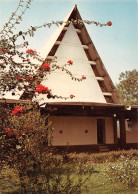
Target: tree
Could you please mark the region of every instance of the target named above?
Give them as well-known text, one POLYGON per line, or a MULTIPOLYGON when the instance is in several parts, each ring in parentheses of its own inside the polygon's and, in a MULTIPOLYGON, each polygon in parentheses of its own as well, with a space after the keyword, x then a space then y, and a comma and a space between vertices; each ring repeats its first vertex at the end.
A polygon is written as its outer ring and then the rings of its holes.
POLYGON ((135 69, 131 71, 125 71, 124 73, 122 72, 119 76, 119 80, 120 80, 119 84, 116 85, 118 91, 120 96, 122 99, 125 105, 137 105, 138 103, 138 71, 135 69))

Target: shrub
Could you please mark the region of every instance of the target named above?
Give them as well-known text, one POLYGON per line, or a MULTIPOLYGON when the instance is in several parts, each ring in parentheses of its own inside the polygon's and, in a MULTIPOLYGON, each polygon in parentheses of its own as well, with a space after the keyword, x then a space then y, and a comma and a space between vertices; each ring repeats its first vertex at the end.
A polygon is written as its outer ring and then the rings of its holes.
POLYGON ((103 170, 104 174, 109 177, 110 180, 114 182, 117 181, 121 182, 127 186, 127 188, 134 188, 136 185, 136 175, 138 168, 137 170, 137 165, 135 160, 131 160, 131 159, 129 160, 127 159, 122 155, 120 159, 120 162, 114 163, 109 163, 107 167, 106 165, 105 168, 103 170))
POLYGON ((86 153, 80 153, 78 154, 74 152, 75 153, 72 153, 68 154, 68 156, 69 160, 74 161, 80 161, 85 159, 87 162, 92 163, 99 163, 110 162, 114 162, 120 160, 120 159, 123 155, 126 159, 130 160, 131 159, 138 159, 138 151, 136 150, 131 149, 131 150, 114 151, 107 152, 103 153, 96 153, 92 154, 86 153))

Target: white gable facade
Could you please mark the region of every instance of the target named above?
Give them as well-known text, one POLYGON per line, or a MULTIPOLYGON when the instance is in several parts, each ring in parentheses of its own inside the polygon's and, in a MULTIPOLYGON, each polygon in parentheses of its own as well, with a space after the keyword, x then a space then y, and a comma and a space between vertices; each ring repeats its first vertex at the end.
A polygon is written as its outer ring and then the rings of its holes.
POLYGON ((106 103, 106 101, 104 97, 104 93, 102 92, 97 80, 99 78, 95 76, 95 75, 92 69, 91 65, 95 65, 95 61, 89 61, 84 50, 88 48, 84 45, 82 45, 76 30, 72 23, 70 24, 66 31, 62 41, 57 41, 54 43, 59 45, 57 51, 56 51, 54 56, 56 57, 56 64, 61 67, 69 60, 73 61, 73 65, 71 66, 66 66, 66 69, 70 71, 73 75, 74 77, 78 78, 82 78, 82 74, 83 75, 87 78, 80 82, 78 81, 72 80, 70 76, 64 71, 61 70, 63 69, 57 69, 53 72, 52 73, 47 75, 41 83, 42 84, 49 87, 52 91, 52 94, 55 94, 59 96, 68 97, 72 94, 75 96, 72 100, 70 98, 66 100, 62 99, 47 99, 47 95, 39 95, 39 99, 43 98, 42 102, 65 102, 63 101, 70 102, 93 102, 106 103))

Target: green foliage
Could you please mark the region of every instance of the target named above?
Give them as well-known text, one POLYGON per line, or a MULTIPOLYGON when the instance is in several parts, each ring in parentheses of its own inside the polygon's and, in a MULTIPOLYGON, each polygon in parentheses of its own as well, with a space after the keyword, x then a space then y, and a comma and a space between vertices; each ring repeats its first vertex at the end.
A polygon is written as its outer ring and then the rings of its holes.
POLYGON ((109 179, 114 182, 118 181, 126 185, 128 189, 129 188, 133 188, 136 187, 137 170, 138 170, 136 161, 132 160, 127 160, 123 155, 120 160, 120 162, 116 163, 111 163, 103 169, 103 173, 104 172, 106 176, 109 176, 109 179))
MULTIPOLYGON (((15 175, 16 172, 16 176, 18 179, 18 187, 16 187, 16 193, 38 193, 42 192, 50 194, 53 193, 81 193, 87 180, 90 178, 91 174, 95 172, 93 166, 86 166, 85 161, 82 161, 78 163, 64 163, 64 159, 63 159, 62 155, 53 155, 52 153, 48 153, 43 156, 43 163, 40 164, 39 168, 29 161, 29 165, 25 164, 26 170, 26 174, 24 170, 22 176, 21 178, 21 173, 19 169, 16 170, 18 171, 13 170, 15 175)), ((12 178, 13 176, 11 172, 6 174, 8 175, 6 176, 3 175, 3 178, 9 177, 9 173, 12 178)), ((4 172, 1 173, 4 174, 4 172)))
MULTIPOLYGON (((6 166, 2 169, 0 177, 1 181, 1 193, 46 193, 50 194, 67 193, 76 193, 80 194, 87 193, 93 193, 97 194, 102 193, 135 193, 136 186, 135 183, 135 175, 137 167, 135 155, 133 157, 129 151, 127 155, 121 157, 117 162, 111 163, 105 162, 93 164, 94 163, 86 160, 86 155, 88 159, 88 154, 77 154, 76 155, 77 160, 71 160, 69 154, 67 161, 63 155, 55 154, 51 153, 43 153, 42 157, 44 162, 40 164, 41 168, 35 167, 35 165, 31 165, 30 161, 30 165, 26 166, 27 170, 27 174, 23 176, 20 181, 20 175, 18 170, 16 167, 10 168, 6 166), (125 171, 126 175, 123 175, 125 171), (132 180, 128 179, 131 177, 132 180)), ((110 154, 111 153, 107 153, 107 161, 110 154)))
MULTIPOLYGON (((3 169, 9 168, 16 172, 18 185, 16 188, 16 193, 38 193, 42 192, 47 193, 70 193, 74 192, 81 193, 81 188, 86 182, 86 181, 91 175, 95 171, 93 166, 86 166, 86 160, 82 158, 80 162, 73 161, 70 164, 68 156, 65 152, 63 155, 58 155, 54 154, 54 150, 51 144, 52 138, 52 132, 48 118, 48 113, 42 116, 38 104, 30 104, 24 105, 20 105, 15 109, 3 105, 3 109, 6 114, 6 120, 3 119, 1 122, 1 137, 0 141, 1 145, 1 172, 3 175, 3 169)), ((3 110, 1 113, 3 117, 3 110)))
POLYGON ((4 107, 2 108, 1 117, 1 132, 0 130, 1 137, 0 141, 1 145, 1 161, 5 161, 9 162, 13 164, 21 163, 21 160, 18 160, 21 154, 23 159, 27 155, 33 155, 34 160, 39 160, 40 156, 43 151, 48 149, 48 144, 50 147, 51 141, 51 137, 52 133, 49 126, 50 126, 50 122, 48 122, 48 113, 45 117, 45 115, 41 116, 40 110, 37 104, 33 103, 33 104, 29 103, 31 104, 24 105, 25 113, 26 114, 21 114, 20 116, 14 115, 12 115, 12 110, 8 107, 4 107), (4 116, 3 111, 5 111, 5 115, 4 116), (47 124, 46 126, 46 122, 47 120, 47 124))
POLYGON ((127 105, 137 105, 138 103, 138 97, 137 99, 138 93, 138 71, 135 69, 131 71, 125 71, 125 73, 122 72, 119 77, 120 83, 116 85, 118 91, 120 96, 123 101, 124 104, 127 105))

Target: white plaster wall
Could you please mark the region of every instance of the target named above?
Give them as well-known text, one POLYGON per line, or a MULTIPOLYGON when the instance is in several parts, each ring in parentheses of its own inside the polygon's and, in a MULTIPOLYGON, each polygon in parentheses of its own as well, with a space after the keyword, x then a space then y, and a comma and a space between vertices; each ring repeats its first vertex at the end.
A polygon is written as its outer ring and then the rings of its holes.
POLYGON ((138 130, 138 121, 134 120, 132 122, 132 130, 135 130, 133 131, 138 130))
MULTIPOLYGON (((53 116, 49 118, 52 122, 52 126, 55 129, 53 135, 54 135, 53 140, 53 145, 76 145, 80 145, 97 144, 97 119, 99 118, 93 117, 67 117, 61 116, 55 117, 57 116, 53 116), (88 130, 88 133, 85 133, 85 130, 88 130), (62 130, 62 133, 59 133, 60 130, 62 130)), ((105 118, 106 132, 105 131, 106 137, 106 143, 111 144, 109 143, 114 143, 114 139, 112 123, 112 118, 105 118)))
POLYGON ((67 63, 68 60, 72 60, 74 65, 70 66, 66 66, 66 70, 67 69, 77 78, 82 78, 82 74, 83 75, 87 78, 80 82, 73 80, 72 79, 66 72, 61 70, 62 69, 57 69, 53 72, 51 74, 47 74, 43 79, 41 83, 42 84, 49 87, 52 91, 52 94, 54 94, 65 97, 70 97, 71 93, 72 94, 76 96, 72 99, 70 99, 70 98, 66 100, 62 99, 51 99, 53 98, 48 99, 46 94, 41 95, 41 94, 37 96, 37 100, 38 99, 40 103, 47 102, 93 102, 106 103, 105 97, 104 96, 99 85, 95 75, 92 69, 89 61, 83 48, 75 29, 73 25, 70 25, 67 30, 55 54, 56 58, 57 56, 56 63, 57 65, 62 66, 67 63))
POLYGON ((126 131, 126 143, 138 143, 138 130, 133 130, 135 131, 126 131))

